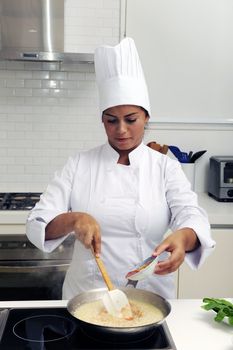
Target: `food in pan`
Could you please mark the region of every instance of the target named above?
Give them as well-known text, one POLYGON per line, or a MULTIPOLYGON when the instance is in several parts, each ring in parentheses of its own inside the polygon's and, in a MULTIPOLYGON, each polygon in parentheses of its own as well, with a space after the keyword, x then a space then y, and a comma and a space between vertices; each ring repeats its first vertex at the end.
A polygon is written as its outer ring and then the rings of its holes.
POLYGON ((78 307, 73 314, 76 318, 89 323, 103 326, 116 327, 136 327, 159 322, 164 318, 162 311, 155 306, 151 304, 142 301, 130 300, 131 309, 133 314, 133 318, 131 319, 118 318, 111 315, 105 309, 101 300, 96 300, 91 302, 83 304, 78 307))

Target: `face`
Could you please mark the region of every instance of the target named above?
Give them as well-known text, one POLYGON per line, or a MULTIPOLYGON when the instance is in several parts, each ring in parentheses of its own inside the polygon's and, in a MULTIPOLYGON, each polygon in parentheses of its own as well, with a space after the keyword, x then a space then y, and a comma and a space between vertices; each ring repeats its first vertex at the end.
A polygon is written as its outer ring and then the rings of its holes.
POLYGON ((104 111, 102 119, 104 124, 105 130, 110 144, 115 150, 120 151, 130 151, 137 147, 141 143, 143 138, 145 125, 149 118, 146 114, 145 110, 137 106, 129 105, 122 105, 118 106, 112 107, 104 111))

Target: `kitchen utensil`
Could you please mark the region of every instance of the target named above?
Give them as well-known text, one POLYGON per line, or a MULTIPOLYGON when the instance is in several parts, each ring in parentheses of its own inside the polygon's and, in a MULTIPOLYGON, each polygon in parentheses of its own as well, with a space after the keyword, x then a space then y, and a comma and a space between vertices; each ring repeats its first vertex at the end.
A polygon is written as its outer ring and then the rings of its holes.
POLYGON ((164 321, 171 311, 171 306, 169 302, 165 299, 157 294, 149 291, 142 290, 134 288, 129 288, 125 287, 120 289, 132 301, 142 301, 151 304, 155 306, 162 311, 163 315, 164 316, 162 320, 142 326, 128 327, 112 327, 97 325, 93 323, 85 322, 76 317, 74 314, 78 307, 83 304, 91 302, 97 300, 101 300, 106 293, 106 288, 90 290, 91 291, 84 292, 74 297, 68 301, 67 308, 68 312, 75 317, 79 322, 80 326, 84 332, 90 336, 100 340, 102 339, 106 342, 112 341, 113 338, 115 342, 123 343, 125 342, 136 341, 141 340, 150 336, 154 332, 155 328, 161 324, 164 321))
POLYGON ((141 280, 146 278, 154 272, 155 265, 157 264, 158 260, 158 255, 157 257, 153 256, 150 256, 139 264, 135 266, 133 270, 129 271, 126 276, 127 279, 137 281, 141 280))
POLYGON ((161 145, 155 142, 156 141, 152 141, 147 144, 148 147, 153 149, 154 150, 159 152, 161 149, 161 145))
POLYGON ((181 154, 181 150, 176 146, 172 146, 172 145, 168 147, 169 149, 173 154, 173 156, 174 154, 176 158, 179 159, 181 154))
POLYGON ((188 153, 184 152, 181 152, 180 158, 178 159, 180 162, 181 163, 188 163, 189 162, 189 158, 188 153))
POLYGON ((168 146, 168 147, 170 150, 181 163, 188 163, 189 161, 189 157, 188 153, 184 152, 183 152, 176 146, 168 146))
POLYGON ((167 154, 168 150, 168 145, 163 145, 161 151, 162 154, 167 154))
POLYGON ((111 281, 104 264, 100 257, 96 256, 93 250, 92 251, 92 252, 95 258, 95 260, 98 266, 104 280, 108 288, 108 292, 107 292, 102 296, 102 300, 105 307, 108 312, 109 313, 114 316, 117 317, 132 318, 132 313, 130 305, 127 297, 125 293, 120 290, 115 288, 111 281))
POLYGON ((204 150, 201 150, 203 151, 199 151, 195 153, 194 153, 190 159, 190 162, 193 163, 198 159, 205 153, 208 151, 204 150))
POLYGON ((147 146, 163 154, 167 154, 168 150, 168 145, 164 145, 162 146, 154 141, 152 141, 148 143, 147 146))
POLYGON ((191 150, 188 155, 189 163, 191 160, 191 156, 192 158, 193 153, 191 150))

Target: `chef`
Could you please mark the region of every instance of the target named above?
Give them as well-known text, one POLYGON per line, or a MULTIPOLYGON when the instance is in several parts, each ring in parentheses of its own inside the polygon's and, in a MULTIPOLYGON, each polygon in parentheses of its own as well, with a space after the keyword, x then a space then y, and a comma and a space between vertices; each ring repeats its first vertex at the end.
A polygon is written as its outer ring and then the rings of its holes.
POLYGON ((174 273, 185 259, 192 269, 198 268, 214 248, 215 244, 211 237, 209 224, 205 211, 199 207, 196 194, 191 191, 190 185, 177 161, 146 146, 143 142, 144 130, 151 114, 147 87, 137 50, 132 38, 124 38, 116 47, 102 46, 95 50, 95 68, 99 97, 100 113, 107 138, 106 143, 90 150, 78 152, 76 156, 70 158, 62 170, 56 173, 53 179, 30 214, 27 221, 27 235, 30 241, 43 251, 50 252, 57 247, 72 233, 76 237, 72 261, 66 275, 63 287, 63 299, 69 299, 84 291, 105 286, 90 248, 103 259, 113 283, 117 287, 125 286, 127 281, 125 276, 130 269, 152 254, 161 256, 152 276, 138 282, 138 288, 149 290, 168 298, 175 298, 174 273))

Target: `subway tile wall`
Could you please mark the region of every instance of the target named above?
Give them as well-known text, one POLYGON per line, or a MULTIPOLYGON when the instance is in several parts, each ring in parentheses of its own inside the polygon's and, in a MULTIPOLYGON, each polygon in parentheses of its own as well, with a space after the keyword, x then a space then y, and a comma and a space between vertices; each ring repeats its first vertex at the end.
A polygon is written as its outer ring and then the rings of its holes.
MULTIPOLYGON (((106 139, 98 109, 98 99, 93 64, 73 64, 30 62, 20 62, 0 61, 0 192, 29 191, 43 191, 56 170, 61 168, 69 156, 75 154, 76 151, 91 148, 105 141, 106 139)), ((120 0, 65 0, 65 39, 65 47, 67 51, 93 52, 95 47, 103 43, 114 45, 119 41, 120 5, 120 0)))
POLYGON ((93 48, 103 43, 109 44, 110 43, 117 42, 119 38, 120 9, 124 6, 122 0, 65 0, 64 41, 65 51, 70 52, 75 52, 80 51, 89 53, 93 52, 93 48))

